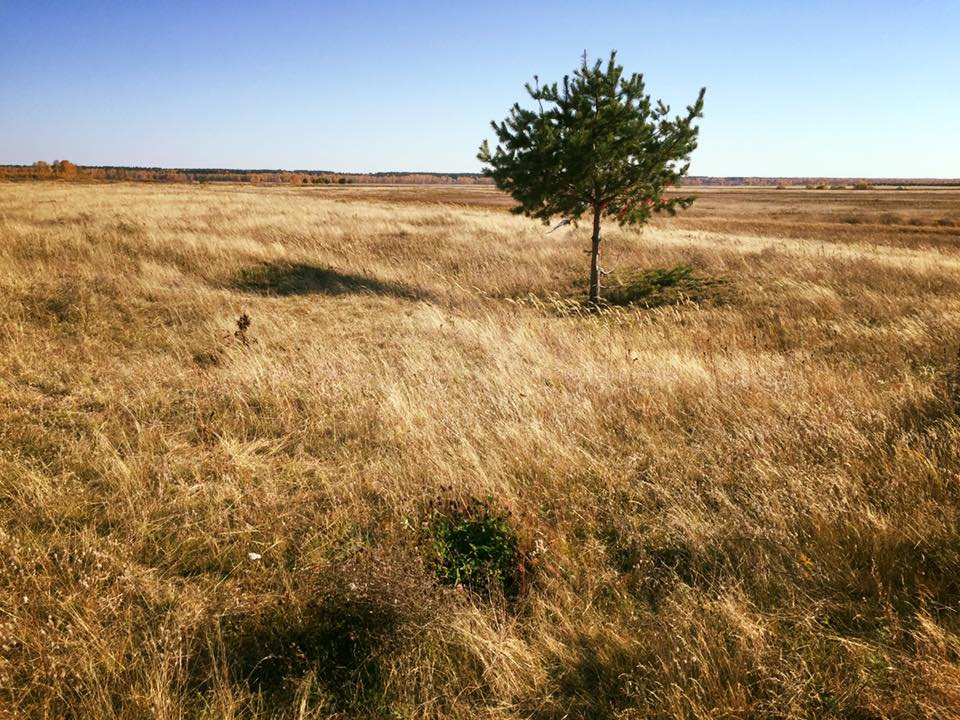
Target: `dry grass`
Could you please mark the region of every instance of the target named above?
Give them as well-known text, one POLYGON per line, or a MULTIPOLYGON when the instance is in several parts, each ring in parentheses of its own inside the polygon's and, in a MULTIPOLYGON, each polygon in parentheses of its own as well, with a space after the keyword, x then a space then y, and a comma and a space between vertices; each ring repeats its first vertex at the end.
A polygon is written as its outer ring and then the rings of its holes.
POLYGON ((833 202, 854 215, 957 218, 956 195, 888 192, 904 208, 889 210, 874 192, 717 192, 686 218, 633 233, 610 229, 608 257, 623 275, 686 264, 720 287, 716 299, 582 315, 571 300, 585 277, 584 230, 554 232, 481 203, 439 204, 381 190, 366 196, 323 190, 29 184, 0 186, 0 716, 50 718, 442 717, 447 718, 950 718, 960 716, 960 380, 955 359, 960 332, 960 231, 947 225, 832 222, 833 202), (438 494, 486 498, 512 513, 521 542, 539 554, 529 590, 516 602, 439 587, 423 559, 418 523, 425 501, 438 494), (245 312, 253 322, 238 336, 236 320, 245 312))

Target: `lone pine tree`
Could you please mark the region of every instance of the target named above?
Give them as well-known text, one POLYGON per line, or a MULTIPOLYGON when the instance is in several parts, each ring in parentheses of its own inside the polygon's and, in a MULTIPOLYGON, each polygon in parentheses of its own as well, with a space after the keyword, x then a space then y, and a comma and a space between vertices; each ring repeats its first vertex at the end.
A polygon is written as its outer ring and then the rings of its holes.
POLYGON ((640 74, 625 76, 613 50, 604 69, 602 60, 589 67, 585 53, 581 67, 561 82, 542 86, 535 75, 535 84, 524 86, 539 108, 531 111, 515 103, 505 121, 491 123, 499 142, 493 152, 484 140, 477 158, 487 165, 483 172, 520 204, 513 211, 548 222, 557 215, 573 223, 589 212, 593 223, 589 300, 594 306, 600 302, 600 229, 603 216, 613 217, 621 225, 643 225, 653 213, 665 211, 674 216, 677 207, 688 208, 694 200, 693 196, 664 197, 665 189, 676 186, 689 169, 689 156, 697 145, 698 128, 693 122, 702 116, 704 87, 684 116, 669 117, 670 108, 660 101, 653 105, 640 74))

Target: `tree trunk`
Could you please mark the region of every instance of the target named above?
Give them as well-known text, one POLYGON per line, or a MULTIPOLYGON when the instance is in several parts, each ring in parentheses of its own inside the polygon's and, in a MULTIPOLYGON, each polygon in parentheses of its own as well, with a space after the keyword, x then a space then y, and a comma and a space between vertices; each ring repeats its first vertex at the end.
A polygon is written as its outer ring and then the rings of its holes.
POLYGON ((600 269, 599 265, 601 209, 600 203, 596 203, 594 207, 593 230, 592 238, 589 304, 594 306, 598 306, 600 301, 600 269))

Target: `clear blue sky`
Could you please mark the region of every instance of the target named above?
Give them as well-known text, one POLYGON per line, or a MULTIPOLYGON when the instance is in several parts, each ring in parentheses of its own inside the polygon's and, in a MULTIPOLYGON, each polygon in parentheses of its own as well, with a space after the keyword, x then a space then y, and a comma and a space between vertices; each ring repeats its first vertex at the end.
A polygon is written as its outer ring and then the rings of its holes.
POLYGON ((574 69, 584 48, 596 58, 615 48, 627 70, 644 72, 650 92, 681 110, 706 85, 705 116, 692 174, 960 177, 960 0, 791 2, 766 1, 550 2, 345 2, 82 1, 0 0, 0 162, 21 164, 65 158, 80 164, 307 169, 477 171, 476 147, 489 132, 489 120, 502 118, 534 73, 550 81, 574 69))

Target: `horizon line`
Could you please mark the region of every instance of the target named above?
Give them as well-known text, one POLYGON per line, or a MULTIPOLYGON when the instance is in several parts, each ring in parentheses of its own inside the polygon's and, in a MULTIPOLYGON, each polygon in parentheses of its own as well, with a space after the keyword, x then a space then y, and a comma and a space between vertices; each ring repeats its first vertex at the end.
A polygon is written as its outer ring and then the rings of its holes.
MULTIPOLYGON (((274 173, 292 173, 366 176, 387 175, 415 175, 485 177, 482 171, 394 170, 359 171, 322 169, 307 169, 223 167, 106 164, 82 164, 70 163, 79 168, 133 170, 154 170, 196 172, 274 173)), ((820 175, 735 173, 722 175, 708 174, 692 174, 683 176, 687 179, 725 179, 752 178, 770 180, 845 180, 883 181, 904 180, 914 181, 930 180, 960 182, 960 176, 915 176, 893 175, 876 176, 856 175, 820 175)), ((37 164, 8 163, 0 164, 0 168, 30 168, 37 164)), ((56 160, 47 164, 64 161, 56 160)))

